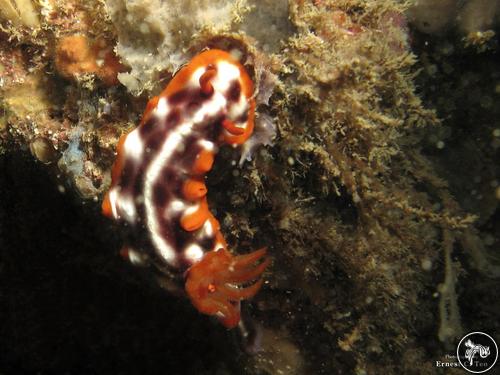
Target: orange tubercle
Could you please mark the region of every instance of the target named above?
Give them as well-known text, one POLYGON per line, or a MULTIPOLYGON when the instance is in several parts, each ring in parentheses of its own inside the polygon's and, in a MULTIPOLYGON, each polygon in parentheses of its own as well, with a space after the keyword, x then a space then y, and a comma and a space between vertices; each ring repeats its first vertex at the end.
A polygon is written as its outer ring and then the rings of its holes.
POLYGON ((206 72, 200 77, 199 81, 201 90, 205 95, 209 95, 213 93, 214 89, 210 81, 214 78, 217 73, 216 69, 212 66, 208 66, 206 72))
POLYGON ((186 199, 190 201, 194 201, 203 197, 207 194, 207 190, 206 186, 203 182, 198 179, 189 179, 184 182, 183 187, 183 194, 186 199))
POLYGON ((240 301, 253 297, 261 287, 263 282, 260 277, 271 261, 265 256, 267 249, 263 248, 247 255, 233 256, 225 249, 211 251, 205 254, 203 258, 189 269, 185 286, 187 294, 194 305, 199 311, 205 314, 218 316, 221 320, 222 324, 228 328, 234 328, 240 322, 240 301), (250 286, 242 286, 252 282, 250 286))
POLYGON ((245 129, 241 128, 236 126, 234 122, 226 118, 222 121, 222 125, 224 129, 225 129, 229 132, 234 135, 241 135, 245 133, 245 129))
POLYGON ((193 173, 198 174, 203 174, 211 170, 214 160, 214 156, 213 152, 206 150, 202 150, 198 155, 195 161, 193 168, 193 173))
POLYGON ((234 134, 227 134, 223 136, 223 140, 227 143, 233 145, 240 145, 246 142, 247 139, 252 135, 254 128, 254 123, 255 113, 254 115, 255 107, 255 102, 253 99, 249 101, 250 107, 248 112, 248 116, 246 128, 240 130, 243 130, 242 134, 234 133, 229 130, 228 131, 234 134))
POLYGON ((190 232, 201 228, 205 221, 209 218, 210 214, 206 197, 200 200, 200 204, 198 208, 195 212, 188 214, 184 215, 181 219, 180 226, 185 230, 190 232))
POLYGON ((109 193, 107 193, 102 203, 102 207, 101 205, 103 215, 110 218, 112 217, 112 212, 111 203, 109 197, 109 193))

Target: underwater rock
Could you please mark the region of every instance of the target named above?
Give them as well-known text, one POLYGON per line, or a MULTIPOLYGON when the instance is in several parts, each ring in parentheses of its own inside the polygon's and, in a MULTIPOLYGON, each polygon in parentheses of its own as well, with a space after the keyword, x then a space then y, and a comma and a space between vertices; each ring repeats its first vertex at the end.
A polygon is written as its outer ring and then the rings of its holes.
POLYGON ((138 94, 145 90, 150 90, 154 88, 160 72, 164 71, 175 72, 188 58, 186 50, 195 35, 205 28, 211 28, 213 34, 227 30, 230 26, 246 8, 245 0, 231 1, 224 0, 184 1, 171 0, 167 1, 151 0, 141 1, 107 0, 106 4, 109 15, 116 29, 118 37, 117 53, 131 69, 131 73, 120 73, 119 80, 133 93, 138 94))
POLYGON ((77 79, 81 75, 87 73, 92 73, 97 75, 105 84, 109 86, 118 84, 117 76, 119 72, 124 71, 124 68, 110 47, 106 46, 106 42, 103 39, 92 42, 83 35, 73 35, 61 38, 57 43, 55 62, 58 72, 65 77, 77 79))
POLYGON ((266 0, 239 0, 235 1, 221 0, 186 1, 172 0, 166 1, 152 0, 140 1, 106 0, 106 6, 118 36, 117 53, 125 64, 131 68, 130 72, 119 74, 119 80, 133 95, 138 95, 144 91, 159 89, 157 81, 161 76, 161 72, 167 71, 173 73, 193 55, 192 48, 198 38, 204 43, 204 36, 214 36, 228 32, 236 32, 240 29, 261 42, 264 51, 277 51, 280 45, 291 33, 291 27, 288 22, 287 13, 287 2, 283 0, 274 1, 266 0))
POLYGON ((31 28, 36 28, 40 26, 39 16, 38 15, 35 4, 32 0, 0 0, 0 17, 10 22, 15 26, 23 26, 31 28))
POLYGON ((500 1, 496 0, 468 0, 464 1, 456 0, 443 0, 439 1, 427 0, 413 0, 407 12, 411 22, 422 32, 430 34, 441 34, 456 26, 465 36, 471 33, 482 32, 494 28, 500 22, 500 1))

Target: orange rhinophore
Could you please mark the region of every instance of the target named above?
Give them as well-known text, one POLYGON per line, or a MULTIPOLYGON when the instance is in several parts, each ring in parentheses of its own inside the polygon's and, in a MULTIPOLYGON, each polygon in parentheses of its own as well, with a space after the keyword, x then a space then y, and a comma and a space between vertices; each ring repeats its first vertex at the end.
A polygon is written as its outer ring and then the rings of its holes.
POLYGON ((201 313, 217 316, 226 327, 233 328, 240 322, 240 302, 253 297, 263 285, 262 275, 270 262, 266 255, 266 248, 244 255, 232 255, 221 232, 219 223, 208 208, 205 174, 211 170, 217 149, 225 144, 235 146, 244 144, 253 133, 255 104, 253 97, 253 84, 244 67, 228 53, 220 50, 209 50, 199 54, 187 65, 180 70, 161 94, 149 101, 141 122, 138 127, 120 139, 117 158, 112 171, 112 185, 104 200, 102 207, 104 214, 126 224, 130 232, 124 253, 133 262, 140 263, 147 260, 185 275, 185 291, 193 304, 201 313))

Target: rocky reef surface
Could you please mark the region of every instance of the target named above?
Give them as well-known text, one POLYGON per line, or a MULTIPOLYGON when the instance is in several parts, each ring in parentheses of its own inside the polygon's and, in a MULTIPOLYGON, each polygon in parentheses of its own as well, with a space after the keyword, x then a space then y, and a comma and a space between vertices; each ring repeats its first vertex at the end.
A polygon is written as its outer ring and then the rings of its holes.
POLYGON ((89 0, 0 0, 0 305, 0 373, 154 373, 160 371, 179 374, 359 374, 440 373, 434 362, 452 353, 462 333, 481 329, 500 339, 499 301, 495 293, 500 278, 499 157, 500 139, 500 69, 498 65, 498 0, 404 2, 393 0, 89 0), (268 246, 273 262, 265 275, 266 285, 246 309, 258 325, 261 339, 257 353, 248 354, 240 347, 237 335, 196 312, 186 300, 168 294, 147 270, 135 270, 118 256, 121 241, 117 229, 99 214, 99 202, 110 184, 110 170, 119 136, 137 125, 148 99, 162 89, 180 66, 205 47, 236 51, 254 79, 257 90, 257 116, 275 124, 278 133, 272 145, 260 148, 239 168, 239 150, 222 149, 208 178, 210 203, 234 252, 268 246))

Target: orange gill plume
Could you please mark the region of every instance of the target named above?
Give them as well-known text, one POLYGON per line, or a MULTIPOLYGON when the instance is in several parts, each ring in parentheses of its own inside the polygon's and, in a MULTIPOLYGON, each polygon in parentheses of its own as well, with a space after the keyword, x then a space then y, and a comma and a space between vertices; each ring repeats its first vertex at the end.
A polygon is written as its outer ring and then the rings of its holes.
POLYGON ((240 301, 251 298, 258 292, 264 281, 260 277, 270 262, 270 258, 265 258, 266 248, 259 249, 249 254, 237 256, 233 256, 225 248, 207 253, 200 262, 193 265, 188 271, 185 287, 188 295, 194 305, 200 312, 210 315, 217 315, 225 327, 230 328, 237 326, 240 320, 240 301))

